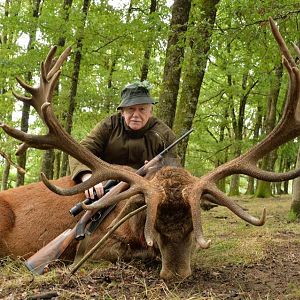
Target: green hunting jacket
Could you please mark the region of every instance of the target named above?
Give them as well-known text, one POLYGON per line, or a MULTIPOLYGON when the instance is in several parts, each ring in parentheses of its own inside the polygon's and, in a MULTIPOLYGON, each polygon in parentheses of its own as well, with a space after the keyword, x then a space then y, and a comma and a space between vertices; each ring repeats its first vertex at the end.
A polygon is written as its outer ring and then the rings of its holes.
MULTIPOLYGON (((107 162, 113 164, 126 165, 137 169, 144 165, 145 160, 150 160, 175 141, 175 136, 171 129, 159 119, 151 117, 143 129, 135 131, 130 129, 125 122, 120 112, 106 118, 97 124, 87 136, 80 143, 87 148, 98 157, 107 162)), ((80 181, 79 174, 90 172, 89 168, 73 158, 70 158, 70 168, 72 179, 76 181, 80 181)), ((179 162, 174 146, 165 156, 170 159, 176 161, 177 166, 179 162)))

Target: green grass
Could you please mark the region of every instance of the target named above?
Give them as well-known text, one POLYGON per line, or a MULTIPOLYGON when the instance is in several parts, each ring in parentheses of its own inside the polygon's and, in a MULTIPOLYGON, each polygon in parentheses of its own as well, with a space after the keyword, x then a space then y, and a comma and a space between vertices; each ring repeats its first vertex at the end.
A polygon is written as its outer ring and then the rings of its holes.
POLYGON ((249 263, 259 261, 264 257, 266 249, 273 244, 283 242, 277 235, 278 232, 285 232, 300 233, 300 224, 297 222, 291 222, 289 215, 290 201, 290 197, 284 196, 275 198, 259 199, 246 196, 240 197, 235 197, 235 201, 248 210, 247 211, 254 216, 260 217, 263 208, 267 208, 267 214, 266 223, 262 226, 253 226, 240 219, 230 211, 223 207, 218 207, 210 211, 203 213, 204 233, 206 239, 211 239, 212 243, 210 248, 206 250, 199 250, 195 255, 194 260, 196 264, 207 266, 218 266, 227 263, 239 264, 240 263, 249 263))

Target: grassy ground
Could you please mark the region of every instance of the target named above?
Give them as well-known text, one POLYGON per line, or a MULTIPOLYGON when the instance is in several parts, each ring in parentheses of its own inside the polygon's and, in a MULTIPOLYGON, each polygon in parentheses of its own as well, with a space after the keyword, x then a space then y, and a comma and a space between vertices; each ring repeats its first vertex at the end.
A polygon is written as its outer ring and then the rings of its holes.
POLYGON ((247 197, 243 197, 235 200, 253 216, 260 217, 264 207, 267 211, 267 220, 265 225, 256 227, 242 221, 227 209, 219 206, 217 209, 204 213, 204 230, 207 234, 206 237, 212 240, 213 243, 209 250, 199 252, 196 256, 196 260, 201 260, 201 263, 207 265, 212 264, 216 266, 225 262, 230 263, 250 263, 262 259, 266 253, 266 250, 271 244, 282 243, 282 235, 279 233, 300 233, 300 228, 299 223, 292 223, 288 221, 288 216, 290 205, 290 197, 283 196, 281 197, 275 197, 267 199, 256 199, 247 197), (199 255, 204 257, 202 260, 199 255))
POLYGON ((284 196, 278 198, 262 199, 254 199, 243 197, 236 199, 241 206, 245 208, 253 215, 260 216, 264 206, 267 210, 267 223, 261 227, 256 227, 248 224, 238 218, 227 209, 219 207, 203 214, 203 219, 205 238, 213 240, 210 249, 196 251, 192 258, 193 275, 182 282, 167 284, 159 279, 160 264, 151 263, 133 262, 129 264, 121 263, 114 265, 108 263, 92 264, 85 264, 75 276, 70 276, 67 268, 61 265, 42 276, 34 276, 26 269, 21 261, 13 261, 6 259, 0 260, 0 299, 7 299, 237 299, 300 299, 300 288, 299 284, 300 274, 300 224, 288 222, 288 213, 290 205, 290 197, 284 196))

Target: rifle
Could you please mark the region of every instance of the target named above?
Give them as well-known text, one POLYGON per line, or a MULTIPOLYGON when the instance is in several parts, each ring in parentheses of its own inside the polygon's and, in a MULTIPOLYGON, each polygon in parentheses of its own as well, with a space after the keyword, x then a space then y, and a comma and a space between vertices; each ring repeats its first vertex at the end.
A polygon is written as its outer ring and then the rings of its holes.
MULTIPOLYGON (((79 231, 78 228, 85 228, 86 225, 91 219, 98 211, 98 209, 94 209, 92 210, 86 211, 77 224, 71 229, 66 230, 54 239, 25 261, 25 264, 30 271, 34 273, 39 275, 43 274, 46 266, 51 262, 59 258, 65 250, 77 236, 79 231)), ((143 176, 145 176, 148 171, 160 162, 165 154, 183 139, 191 133, 194 129, 190 129, 179 138, 171 144, 147 163, 137 170, 136 174, 143 176)), ((128 188, 130 186, 125 182, 121 182, 111 188, 101 199, 105 200, 107 198, 120 193, 128 188)))

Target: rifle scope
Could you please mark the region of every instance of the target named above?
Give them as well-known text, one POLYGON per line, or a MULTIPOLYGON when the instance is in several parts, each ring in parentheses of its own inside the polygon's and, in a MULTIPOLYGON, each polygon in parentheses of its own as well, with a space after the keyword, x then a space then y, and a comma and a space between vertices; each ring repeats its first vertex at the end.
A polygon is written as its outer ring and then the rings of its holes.
MULTIPOLYGON (((76 216, 81 212, 83 211, 82 202, 79 202, 69 210, 70 214, 75 217, 76 216)), ((108 180, 104 187, 104 194, 105 194, 110 191, 110 189, 119 183, 119 181, 117 180, 108 180)), ((88 205, 100 199, 97 196, 95 190, 94 192, 94 199, 88 198, 83 201, 86 205, 88 205)))

